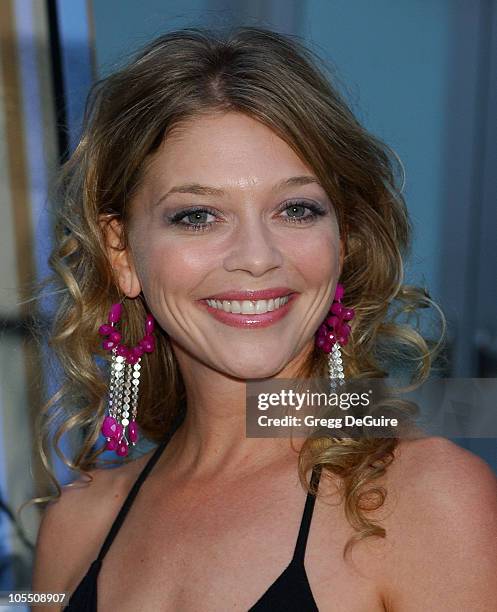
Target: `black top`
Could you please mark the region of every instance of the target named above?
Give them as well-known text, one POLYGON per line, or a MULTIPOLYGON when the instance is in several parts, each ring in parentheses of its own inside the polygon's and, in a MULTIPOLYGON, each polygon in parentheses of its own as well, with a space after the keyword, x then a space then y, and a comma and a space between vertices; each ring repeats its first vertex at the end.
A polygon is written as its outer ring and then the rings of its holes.
MULTIPOLYGON (((292 560, 276 580, 250 609, 248 612, 293 612, 318 612, 308 580, 304 565, 304 559, 307 540, 315 502, 315 496, 308 492, 292 560)), ((90 566, 88 571, 71 596, 63 612, 97 612, 97 579, 104 558, 123 522, 143 482, 157 461, 179 424, 177 421, 173 428, 157 448, 138 477, 119 512, 104 542, 97 558, 90 566)), ((317 485, 320 477, 320 471, 313 470, 311 481, 317 485)))

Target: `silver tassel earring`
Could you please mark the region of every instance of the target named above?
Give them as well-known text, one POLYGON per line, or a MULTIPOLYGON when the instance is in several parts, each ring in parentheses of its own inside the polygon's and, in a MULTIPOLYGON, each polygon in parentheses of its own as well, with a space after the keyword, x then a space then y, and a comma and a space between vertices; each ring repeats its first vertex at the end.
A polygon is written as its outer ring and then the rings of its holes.
POLYGON ((344 294, 344 286, 337 283, 334 299, 326 318, 319 328, 316 337, 316 345, 328 354, 328 366, 330 386, 330 391, 335 392, 338 385, 342 385, 345 379, 344 370, 340 346, 346 345, 348 341, 351 329, 347 321, 351 321, 354 317, 355 313, 353 309, 345 307, 341 302, 344 294))
POLYGON ((154 319, 151 314, 147 315, 145 323, 145 335, 135 347, 129 347, 121 343, 122 334, 115 328, 122 315, 122 303, 112 304, 108 318, 108 322, 99 327, 99 334, 107 339, 102 342, 102 347, 112 353, 110 372, 108 414, 104 419, 100 430, 106 439, 106 450, 114 450, 118 456, 126 456, 129 452, 129 444, 135 445, 138 439, 138 430, 136 421, 141 364, 141 359, 144 353, 152 353, 155 347, 155 341, 152 334, 154 329, 154 319))

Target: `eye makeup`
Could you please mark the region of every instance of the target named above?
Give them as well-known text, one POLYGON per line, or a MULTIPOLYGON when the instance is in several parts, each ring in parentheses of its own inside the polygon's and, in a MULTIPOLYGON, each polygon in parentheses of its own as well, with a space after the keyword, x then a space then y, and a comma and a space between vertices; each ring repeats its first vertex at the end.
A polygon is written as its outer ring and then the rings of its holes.
MULTIPOLYGON (((192 206, 165 216, 166 223, 169 225, 183 228, 187 231, 201 232, 210 230, 214 224, 219 223, 219 214, 216 210, 206 206, 192 206), (218 220, 207 222, 205 216, 210 215, 214 217, 218 220), (190 219, 186 223, 185 219, 190 219)), ((285 223, 296 224, 306 224, 328 214, 327 209, 316 202, 302 199, 298 199, 291 201, 287 201, 278 209, 278 215, 289 210, 292 214, 298 211, 303 211, 303 213, 292 216, 283 217, 285 223)))

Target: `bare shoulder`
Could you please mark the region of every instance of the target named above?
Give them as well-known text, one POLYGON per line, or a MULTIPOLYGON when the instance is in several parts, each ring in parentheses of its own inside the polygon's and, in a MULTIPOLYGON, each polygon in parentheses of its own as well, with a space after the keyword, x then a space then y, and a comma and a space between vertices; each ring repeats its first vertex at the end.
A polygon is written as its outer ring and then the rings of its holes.
POLYGON ((60 497, 48 504, 44 510, 38 532, 32 578, 32 589, 47 592, 71 592, 84 575, 92 562, 97 556, 104 539, 133 484, 150 455, 150 453, 115 469, 95 469, 70 484, 63 487, 60 497))
POLYGON ((387 485, 388 495, 393 494, 389 506, 391 510, 386 520, 387 538, 391 546, 385 579, 390 605, 389 610, 407 612, 423 609, 436 609, 440 611, 459 609, 478 611, 489 610, 491 602, 497 597, 497 585, 494 578, 497 571, 497 478, 488 464, 475 454, 442 437, 429 437, 401 441, 394 453, 395 459, 388 469, 387 485))
POLYGON ((479 505, 486 502, 491 503, 497 496, 497 478, 488 464, 477 455, 443 437, 427 437, 413 440, 402 440, 395 449, 393 462, 389 468, 392 482, 396 488, 402 487, 404 491, 410 490, 416 495, 408 503, 414 502, 416 498, 419 503, 442 504, 449 501, 453 512, 462 508, 476 497, 479 505))

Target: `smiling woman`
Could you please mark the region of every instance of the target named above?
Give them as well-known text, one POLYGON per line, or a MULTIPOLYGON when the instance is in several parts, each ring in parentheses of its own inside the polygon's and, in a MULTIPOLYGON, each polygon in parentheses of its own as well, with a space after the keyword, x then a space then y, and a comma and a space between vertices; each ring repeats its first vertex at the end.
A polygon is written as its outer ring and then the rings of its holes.
MULTIPOLYGON (((174 345, 176 358, 186 349, 200 358, 204 364, 241 379, 272 375, 282 370, 289 358, 302 352, 322 314, 323 301, 329 298, 331 287, 323 287, 323 277, 329 285, 338 275, 340 239, 334 209, 329 198, 310 169, 274 131, 242 112, 213 112, 209 115, 189 119, 188 128, 168 134, 158 151, 152 154, 133 199, 126 229, 130 250, 114 251, 112 259, 123 292, 129 297, 147 296, 147 303, 174 345), (234 328, 251 328, 252 333, 241 336, 234 328), (225 324, 206 327, 209 318, 225 324), (288 346, 277 352, 273 346, 282 342, 288 346), (295 239, 299 241, 299 251, 294 250, 295 239), (228 346, 237 347, 237 351, 227 351, 228 346), (295 344, 296 333, 303 339, 295 344)), ((124 225, 115 218, 109 222, 110 241, 119 246, 124 225)))
MULTIPOLYGON (((397 323, 389 314, 393 304, 408 312, 433 303, 423 290, 404 286, 402 258, 409 246, 409 220, 395 175, 395 155, 358 123, 309 50, 296 40, 262 28, 238 28, 225 36, 203 29, 178 30, 155 39, 127 66, 96 84, 91 92, 80 144, 61 172, 58 245, 50 261, 61 285, 60 304, 50 337, 68 379, 43 413, 62 420, 56 439, 66 430, 84 427, 84 438, 73 465, 91 477, 60 490, 45 512, 37 544, 33 589, 73 593, 67 610, 222 610, 349 611, 490 610, 495 597, 496 480, 484 462, 444 439, 351 438, 308 438, 299 444, 284 438, 248 438, 245 433, 245 383, 254 379, 329 377, 385 377, 401 356, 413 363, 412 379, 418 383, 428 375, 436 348, 409 325, 397 323), (158 445, 156 450, 112 470, 98 468, 96 461, 106 447, 124 458, 138 438, 138 429, 158 445), (111 382, 101 364, 96 357, 109 357, 111 382)), ((48 422, 39 436, 42 455, 49 435, 48 422)))

